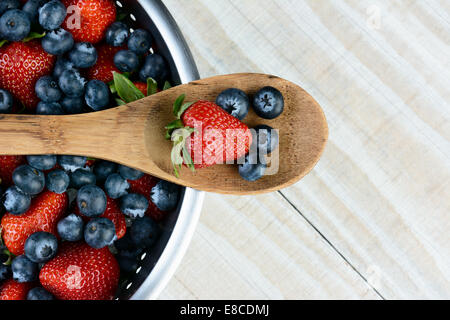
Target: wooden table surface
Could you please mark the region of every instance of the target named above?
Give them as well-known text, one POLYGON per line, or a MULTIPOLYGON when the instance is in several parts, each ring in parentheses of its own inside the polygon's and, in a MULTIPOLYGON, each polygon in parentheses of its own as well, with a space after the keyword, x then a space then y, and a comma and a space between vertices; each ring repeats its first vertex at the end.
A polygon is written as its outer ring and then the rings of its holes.
POLYGON ((450 298, 450 1, 446 0, 219 0, 164 0, 178 22, 190 46, 203 77, 236 72, 260 72, 278 75, 301 85, 322 105, 329 123, 330 139, 323 157, 313 172, 294 186, 276 193, 253 197, 239 197, 208 194, 197 231, 181 265, 160 298, 167 299, 342 299, 365 299, 450 298))

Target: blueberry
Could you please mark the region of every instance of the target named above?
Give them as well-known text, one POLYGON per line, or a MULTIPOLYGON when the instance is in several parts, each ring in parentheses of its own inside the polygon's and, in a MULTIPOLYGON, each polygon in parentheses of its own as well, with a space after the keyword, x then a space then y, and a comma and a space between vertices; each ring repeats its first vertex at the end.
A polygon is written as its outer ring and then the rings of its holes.
POLYGON ((30 290, 27 295, 27 300, 38 300, 42 301, 51 300, 55 300, 54 296, 49 292, 43 288, 41 287, 37 287, 30 290))
POLYGON ((216 100, 216 104, 218 105, 231 115, 240 120, 243 120, 247 115, 249 111, 250 105, 250 101, 248 97, 242 90, 234 88, 230 88, 220 93, 216 100))
POLYGON ((141 178, 145 175, 144 173, 138 170, 122 165, 120 165, 118 170, 121 176, 125 179, 133 181, 137 180, 141 178))
POLYGON ((139 266, 137 258, 132 258, 124 256, 119 253, 116 257, 121 272, 129 273, 133 273, 137 270, 139 266))
POLYGON ((7 11, 11 9, 19 9, 20 7, 20 1, 18 0, 1 0, 0 3, 0 16, 7 11))
POLYGON ((158 226, 151 218, 147 217, 142 217, 144 218, 139 218, 134 221, 130 229, 130 235, 131 239, 136 246, 143 248, 147 248, 151 246, 155 243, 158 238, 160 230, 158 226))
POLYGON ((71 50, 74 45, 74 41, 73 37, 71 33, 61 28, 48 32, 42 39, 41 44, 44 50, 48 53, 54 55, 61 55, 71 50))
POLYGON ((83 221, 81 217, 75 214, 71 214, 63 219, 59 221, 57 225, 57 229, 58 233, 63 240, 72 242, 79 241, 83 239, 84 225, 83 221))
POLYGON ((4 39, 11 41, 20 41, 24 39, 29 33, 31 28, 31 24, 28 15, 24 12, 20 10, 16 9, 12 9, 7 11, 1 16, 0 21, 0 33, 4 39))
POLYGON ((58 102, 44 102, 42 101, 38 103, 36 110, 36 114, 41 115, 64 115, 64 111, 61 106, 58 102))
POLYGON ((56 254, 58 249, 58 242, 56 238, 53 234, 46 232, 36 232, 29 236, 25 243, 24 249, 26 257, 33 262, 38 263, 43 263, 48 261, 53 258, 56 254))
POLYGON ((11 267, 9 266, 3 265, 5 264, 0 264, 0 282, 1 282, 10 278, 11 276, 11 267))
POLYGON ((132 72, 136 70, 139 66, 139 59, 137 55, 133 52, 129 50, 122 50, 118 52, 117 52, 114 57, 114 63, 115 65, 120 71, 125 72, 132 72))
POLYGON ((109 97, 110 91, 107 85, 103 82, 99 80, 92 80, 88 82, 86 89, 85 100, 88 106, 94 110, 99 111, 105 109, 108 105, 110 100, 109 97))
POLYGON ((117 199, 129 193, 126 191, 128 190, 130 186, 128 182, 119 174, 115 173, 112 173, 107 179, 105 183, 105 190, 109 197, 113 199, 117 199))
POLYGON ((84 113, 84 105, 85 107, 84 99, 81 97, 68 97, 66 96, 61 99, 60 103, 62 107, 66 114, 79 114, 84 113))
POLYGON ((160 210, 165 211, 171 211, 177 208, 180 190, 179 186, 169 182, 161 180, 152 188, 151 193, 151 200, 160 210))
POLYGON ((148 200, 144 196, 140 194, 130 194, 123 196, 120 200, 120 208, 123 213, 128 216, 132 218, 143 217, 148 208, 149 204, 148 200))
POLYGON ((19 283, 32 282, 37 280, 39 271, 38 268, 38 264, 33 262, 24 255, 22 255, 17 257, 13 260, 11 265, 12 269, 13 277, 14 280, 19 283))
POLYGON ((8 212, 14 215, 20 215, 24 213, 29 209, 31 202, 31 197, 23 192, 15 186, 11 186, 13 187, 8 188, 3 196, 3 204, 7 212, 8 212))
POLYGON ((31 195, 36 195, 43 191, 45 184, 45 175, 41 171, 34 168, 28 165, 22 165, 14 170, 12 178, 15 184, 20 190, 26 194, 31 195))
POLYGON ((83 169, 77 169, 77 170, 73 172, 70 176, 71 183, 70 181, 70 183, 72 188, 79 189, 84 186, 87 185, 95 185, 96 183, 96 175, 91 172, 87 170, 83 169))
POLYGON ((105 212, 107 204, 107 199, 106 195, 102 189, 96 186, 92 185, 82 187, 78 192, 77 199, 77 204, 79 209, 82 214, 88 217, 94 217, 101 216, 105 212))
POLYGON ((152 39, 150 33, 143 29, 138 29, 133 32, 129 38, 128 43, 128 49, 134 52, 138 55, 142 55, 148 52, 151 47, 152 43, 152 39))
POLYGON ((75 69, 67 69, 62 72, 59 78, 58 84, 66 96, 71 97, 80 97, 84 95, 85 89, 86 81, 81 75, 79 71, 75 69))
POLYGON ((68 188, 70 183, 70 179, 68 175, 65 171, 57 169, 52 171, 48 173, 46 177, 46 181, 47 189, 52 192, 59 194, 66 192, 68 188))
POLYGON ((69 58, 72 63, 78 68, 88 68, 92 67, 96 63, 98 56, 96 48, 92 44, 88 42, 82 42, 80 43, 76 43, 73 49, 69 53, 69 58))
POLYGON ((100 161, 95 164, 94 169, 94 174, 96 175, 98 183, 104 183, 108 177, 108 176, 117 171, 117 164, 107 161, 100 161))
POLYGON ((55 79, 59 79, 62 74, 65 70, 74 69, 76 69, 73 63, 70 61, 62 57, 58 57, 53 70, 53 76, 55 79))
POLYGON ((62 93, 58 86, 57 82, 50 76, 43 76, 36 82, 35 87, 35 91, 39 99, 40 99, 44 102, 55 102, 60 100, 62 96, 62 93))
POLYGON ((13 105, 13 98, 11 94, 7 91, 3 89, 0 89, 0 113, 9 113, 12 111, 13 105))
POLYGON ((32 23, 37 23, 38 21, 38 12, 39 8, 43 6, 44 4, 48 2, 48 0, 29 0, 23 5, 22 10, 27 14, 29 18, 32 23))
MULTIPOLYGON (((131 233, 127 232, 124 237, 118 240, 114 243, 114 247, 120 252, 127 252, 127 256, 133 257, 137 257, 139 253, 138 252, 135 256, 133 252, 138 251, 138 249, 134 244, 131 239, 130 234, 131 233)), ((139 249, 140 252, 142 252, 142 249, 139 249)))
POLYGON ((87 244, 92 247, 96 249, 100 249, 110 245, 117 239, 116 234, 115 226, 113 222, 106 218, 94 218, 86 225, 84 234, 84 238, 87 244))
POLYGON ((280 91, 272 87, 264 87, 255 94, 253 101, 253 108, 257 115, 265 119, 274 119, 281 115, 284 109, 284 100, 283 96, 280 91))
POLYGON ((129 28, 125 23, 121 22, 114 22, 114 23, 110 25, 106 32, 105 36, 106 40, 107 43, 112 46, 119 47, 125 44, 125 42, 129 36, 129 28))
POLYGON ((277 131, 271 127, 266 125, 259 125, 254 128, 255 131, 253 135, 253 140, 252 144, 257 147, 258 153, 260 155, 265 155, 269 154, 277 148, 279 143, 279 137, 277 131))
POLYGON ((53 155, 35 155, 33 156, 27 156, 27 160, 29 165, 34 168, 36 169, 45 171, 54 168, 57 162, 57 156, 53 155))
POLYGON ((39 22, 42 27, 47 30, 53 30, 59 28, 65 19, 67 12, 66 8, 62 2, 56 0, 52 0, 44 5, 38 10, 39 14, 39 22))
POLYGON ((74 172, 76 170, 80 168, 84 168, 85 167, 87 162, 87 158, 82 156, 58 156, 58 164, 66 171, 74 172))
POLYGON ((143 65, 139 73, 139 78, 140 76, 141 81, 146 82, 148 78, 152 78, 159 83, 162 83, 168 76, 168 69, 164 58, 157 54, 152 54, 147 56, 143 65))
POLYGON ((239 173, 242 178, 248 181, 253 182, 258 180, 262 178, 264 175, 266 171, 267 167, 267 165, 258 161, 256 157, 248 155, 245 157, 245 161, 244 164, 240 164, 239 167, 239 173))

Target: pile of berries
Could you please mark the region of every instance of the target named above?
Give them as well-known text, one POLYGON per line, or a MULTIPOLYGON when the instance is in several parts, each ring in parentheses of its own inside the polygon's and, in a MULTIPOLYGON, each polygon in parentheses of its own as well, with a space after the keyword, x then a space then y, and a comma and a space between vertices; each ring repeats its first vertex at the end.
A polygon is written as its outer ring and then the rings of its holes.
POLYGON ((215 103, 201 100, 194 103, 184 103, 185 94, 181 96, 175 101, 173 112, 177 119, 166 126, 166 139, 173 141, 172 158, 175 174, 179 176, 179 170, 183 164, 192 170, 199 169, 219 164, 226 164, 238 162, 240 176, 247 181, 254 182, 265 176, 269 164, 267 157, 279 146, 279 136, 278 131, 267 125, 259 125, 251 129, 241 121, 249 114, 251 105, 256 114, 263 119, 274 120, 284 112, 284 97, 278 89, 268 86, 261 89, 254 95, 252 105, 246 93, 236 88, 231 88, 223 91, 217 97, 215 103))
MULTIPOLYGON (((160 233, 159 223, 178 206, 180 187, 127 167, 80 156, 39 155, 35 156, 0 156, 0 210, 1 224, 0 255, 0 300, 97 299, 112 299, 115 295, 120 278, 136 271, 140 255, 154 244, 160 233)), ((151 35, 144 29, 132 30, 124 21, 118 21, 117 9, 113 0, 1 0, 0 5, 0 113, 20 113, 48 115, 74 114, 107 109, 138 99, 170 86, 167 82, 159 88, 169 77, 167 64, 161 56, 153 52, 151 35), (78 10, 68 10, 75 5, 78 10)))

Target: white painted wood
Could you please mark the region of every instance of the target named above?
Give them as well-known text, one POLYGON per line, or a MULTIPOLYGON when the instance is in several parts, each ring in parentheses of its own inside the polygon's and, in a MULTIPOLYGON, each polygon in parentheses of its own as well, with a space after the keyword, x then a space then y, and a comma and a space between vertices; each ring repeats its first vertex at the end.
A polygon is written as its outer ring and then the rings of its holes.
POLYGON ((312 94, 324 109, 330 126, 330 140, 323 158, 315 170, 302 181, 281 193, 302 213, 297 212, 280 194, 250 198, 225 197, 208 194, 200 225, 190 249, 175 277, 163 294, 162 298, 383 298, 392 299, 421 298, 450 299, 450 5, 448 1, 320 0, 192 0, 188 1, 164 0, 180 25, 192 49, 202 76, 249 71, 275 74, 299 84, 312 94))

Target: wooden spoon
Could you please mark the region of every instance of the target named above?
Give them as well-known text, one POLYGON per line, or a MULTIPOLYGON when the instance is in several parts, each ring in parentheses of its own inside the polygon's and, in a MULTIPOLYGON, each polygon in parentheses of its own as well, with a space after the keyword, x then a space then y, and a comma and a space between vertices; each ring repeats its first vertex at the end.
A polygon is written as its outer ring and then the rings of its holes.
POLYGON ((279 190, 296 182, 306 175, 315 165, 323 152, 328 136, 328 127, 323 111, 314 99, 300 87, 288 81, 274 76, 259 74, 233 74, 195 81, 185 85, 181 85, 120 107, 99 112, 78 115, 56 116, 14 115, 0 115, 0 155, 39 155, 43 154, 80 155, 117 162, 143 171, 159 178, 199 190, 227 194, 243 195, 264 193, 279 190), (244 121, 250 128, 263 123, 280 130, 279 161, 272 159, 272 164, 279 168, 276 174, 264 177, 256 182, 247 182, 240 177, 236 165, 217 165, 210 168, 199 169, 194 173, 184 167, 180 173, 180 178, 175 177, 170 155, 172 143, 164 139, 165 126, 173 120, 172 106, 178 95, 186 94, 186 101, 207 100, 213 101, 221 91, 233 87, 241 89, 251 96, 264 86, 273 86, 281 91, 285 100, 285 112, 276 120, 266 120, 258 117, 252 110, 244 121))

